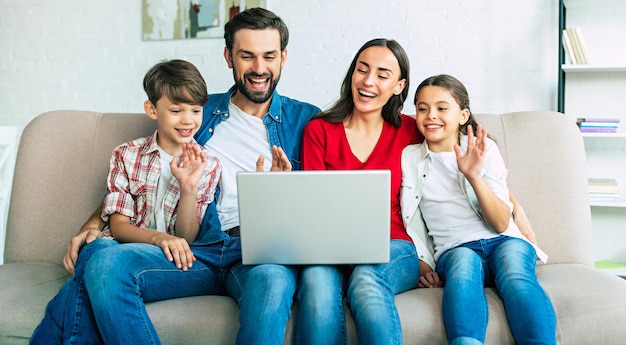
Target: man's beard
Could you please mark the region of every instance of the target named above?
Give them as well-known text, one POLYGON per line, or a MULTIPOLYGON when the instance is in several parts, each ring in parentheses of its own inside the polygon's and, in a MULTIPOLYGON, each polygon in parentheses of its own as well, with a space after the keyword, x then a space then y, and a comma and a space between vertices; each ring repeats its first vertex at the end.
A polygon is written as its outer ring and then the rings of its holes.
POLYGON ((254 91, 248 88, 245 83, 245 80, 249 78, 268 77, 265 75, 259 75, 252 73, 248 73, 244 75, 243 80, 238 78, 237 77, 237 72, 233 69, 234 80, 235 80, 237 91, 239 92, 251 101, 257 104, 263 104, 271 98, 280 78, 280 74, 277 79, 272 79, 273 75, 269 73, 269 88, 265 91, 254 91))

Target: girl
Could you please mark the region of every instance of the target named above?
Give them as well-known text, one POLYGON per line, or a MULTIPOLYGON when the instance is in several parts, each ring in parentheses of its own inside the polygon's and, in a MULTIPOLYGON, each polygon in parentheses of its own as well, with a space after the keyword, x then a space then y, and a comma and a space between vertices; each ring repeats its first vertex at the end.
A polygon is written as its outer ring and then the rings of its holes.
POLYGON ((417 127, 425 138, 424 143, 411 145, 404 149, 402 157, 403 182, 401 199, 403 216, 415 219, 422 217, 434 244, 435 271, 421 275, 419 287, 433 287, 445 284, 442 307, 447 336, 451 344, 482 344, 485 339, 488 315, 484 286, 494 284, 503 302, 511 331, 518 344, 555 344, 555 314, 550 301, 538 282, 535 273, 537 255, 545 258, 543 253, 523 236, 513 221, 506 180, 507 171, 496 144, 487 135, 487 131, 476 123, 470 111, 468 94, 463 84, 450 75, 438 75, 427 79, 418 86, 415 97, 417 127))

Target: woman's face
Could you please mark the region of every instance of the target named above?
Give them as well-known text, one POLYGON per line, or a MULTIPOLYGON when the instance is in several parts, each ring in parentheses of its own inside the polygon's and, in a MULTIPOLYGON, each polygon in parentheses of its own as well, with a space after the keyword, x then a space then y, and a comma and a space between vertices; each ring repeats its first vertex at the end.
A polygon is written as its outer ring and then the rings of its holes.
POLYGON ((356 65, 352 75, 352 89, 355 112, 366 113, 376 112, 381 113, 383 107, 393 95, 401 94, 405 84, 405 79, 400 80, 401 73, 399 64, 394 54, 389 48, 380 46, 373 46, 366 49, 358 56, 356 65))

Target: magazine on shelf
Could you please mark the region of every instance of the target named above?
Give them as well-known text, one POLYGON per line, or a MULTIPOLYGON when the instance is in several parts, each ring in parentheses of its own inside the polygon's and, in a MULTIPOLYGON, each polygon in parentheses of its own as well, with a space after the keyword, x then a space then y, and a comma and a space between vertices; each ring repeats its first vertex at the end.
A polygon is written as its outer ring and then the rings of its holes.
POLYGON ((582 132, 589 133, 616 133, 619 127, 620 119, 618 118, 596 118, 589 117, 585 118, 577 118, 576 123, 582 132))

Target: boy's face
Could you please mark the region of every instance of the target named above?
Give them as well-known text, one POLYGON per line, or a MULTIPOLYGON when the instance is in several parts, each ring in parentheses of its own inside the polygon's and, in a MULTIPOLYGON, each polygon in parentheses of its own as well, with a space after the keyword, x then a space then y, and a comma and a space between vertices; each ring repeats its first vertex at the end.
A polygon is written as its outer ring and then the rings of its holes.
POLYGON ((147 115, 151 118, 157 120, 157 132, 158 130, 157 141, 158 145, 167 153, 174 156, 180 156, 182 153, 182 144, 191 142, 202 121, 202 114, 203 106, 185 103, 173 103, 168 96, 164 95, 158 100, 156 106, 149 101, 144 102, 144 109, 147 115))

